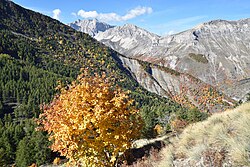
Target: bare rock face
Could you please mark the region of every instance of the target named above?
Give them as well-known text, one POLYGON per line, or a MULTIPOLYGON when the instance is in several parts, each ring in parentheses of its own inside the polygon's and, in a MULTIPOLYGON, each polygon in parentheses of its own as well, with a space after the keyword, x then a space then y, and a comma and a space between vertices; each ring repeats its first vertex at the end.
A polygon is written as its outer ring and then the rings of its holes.
MULTIPOLYGON (((233 21, 217 20, 208 22, 197 26, 192 29, 176 34, 164 37, 156 35, 134 25, 126 24, 123 26, 112 27, 106 26, 107 28, 102 31, 88 32, 87 29, 97 29, 89 24, 83 24, 81 31, 86 32, 93 36, 99 41, 129 58, 149 62, 156 65, 169 68, 181 73, 190 75, 202 81, 215 87, 230 97, 238 100, 243 99, 250 90, 250 19, 245 19, 243 20, 233 21)), ((155 89, 157 94, 161 94, 160 88, 155 85, 155 88, 151 87, 150 89, 155 89)), ((165 77, 170 77, 162 75, 158 75, 155 79, 161 80, 165 77)), ((131 69, 137 68, 132 63, 126 65, 131 69)), ((142 79, 144 77, 137 77, 138 82, 143 84, 142 79)))
POLYGON ((113 49, 126 56, 135 58, 136 57, 143 55, 147 55, 149 51, 148 48, 150 48, 158 42, 159 36, 155 34, 149 32, 134 25, 130 24, 124 24, 126 25, 122 26, 115 27, 111 29, 101 33, 99 33, 94 37, 99 41, 100 41, 109 46, 113 49))
POLYGON ((203 111, 215 112, 224 110, 234 105, 234 101, 230 98, 226 96, 220 91, 216 88, 188 74, 178 72, 169 68, 161 66, 122 56, 120 56, 121 61, 125 67, 129 69, 133 75, 136 80, 146 89, 161 96, 165 97, 170 98, 175 101, 182 105, 190 107, 196 106, 203 111))
POLYGON ((77 30, 88 34, 92 36, 93 38, 97 33, 102 32, 103 32, 109 29, 115 27, 110 25, 109 25, 105 23, 101 22, 96 19, 92 19, 94 20, 78 20, 72 23, 68 24, 68 25, 77 30))
POLYGON ((250 92, 250 26, 250 19, 246 19, 244 20, 234 21, 216 20, 201 24, 194 28, 177 34, 164 37, 160 37, 135 26, 131 26, 126 25, 122 27, 116 27, 97 34, 95 38, 100 41, 128 57, 150 62, 159 65, 171 68, 179 72, 189 74, 207 83, 217 87, 229 96, 238 100, 243 98, 246 94, 250 92))

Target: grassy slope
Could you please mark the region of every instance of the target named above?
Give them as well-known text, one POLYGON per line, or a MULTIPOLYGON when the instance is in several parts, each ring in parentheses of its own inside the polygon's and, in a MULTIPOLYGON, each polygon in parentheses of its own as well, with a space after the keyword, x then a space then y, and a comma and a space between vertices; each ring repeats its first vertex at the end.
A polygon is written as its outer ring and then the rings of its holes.
POLYGON ((202 164, 206 166, 220 166, 223 164, 228 164, 228 166, 250 166, 250 103, 246 103, 232 110, 230 110, 220 113, 215 114, 209 118, 205 121, 196 123, 191 125, 187 127, 179 137, 179 139, 173 138, 172 141, 173 144, 166 147, 162 151, 163 160, 161 161, 159 166, 171 166, 174 164, 177 166, 184 166, 188 164, 194 166, 198 164, 202 164))

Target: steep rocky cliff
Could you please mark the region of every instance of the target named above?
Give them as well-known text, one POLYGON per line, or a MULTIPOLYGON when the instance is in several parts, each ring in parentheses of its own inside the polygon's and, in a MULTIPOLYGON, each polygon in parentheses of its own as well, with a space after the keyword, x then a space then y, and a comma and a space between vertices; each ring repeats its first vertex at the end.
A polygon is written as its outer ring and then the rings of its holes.
POLYGON ((220 111, 228 107, 229 109, 233 105, 234 101, 230 98, 226 96, 220 91, 216 88, 188 74, 178 72, 169 68, 161 66, 122 56, 119 56, 124 66, 130 70, 133 74, 133 77, 145 88, 150 91, 158 94, 165 97, 168 97, 185 106, 191 107, 195 106, 204 111, 220 111))
POLYGON ((128 57, 137 59, 149 62, 176 70, 176 71, 189 74, 207 83, 217 87, 231 97, 238 100, 244 97, 248 93, 250 92, 250 45, 250 19, 244 19, 246 20, 233 21, 217 20, 204 23, 191 29, 177 34, 164 37, 160 37, 136 26, 131 26, 125 25, 121 27, 116 27, 97 34, 96 39, 100 41, 128 57))

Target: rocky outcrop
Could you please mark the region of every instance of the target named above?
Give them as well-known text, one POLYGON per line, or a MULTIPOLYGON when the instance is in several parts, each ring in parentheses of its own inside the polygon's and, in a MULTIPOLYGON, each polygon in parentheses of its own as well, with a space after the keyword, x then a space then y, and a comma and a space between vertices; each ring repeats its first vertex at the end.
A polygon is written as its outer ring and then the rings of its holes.
POLYGON ((118 26, 106 31, 102 33, 99 33, 94 37, 98 40, 109 46, 113 49, 126 56, 135 58, 141 55, 147 54, 148 50, 148 48, 157 44, 158 42, 159 36, 156 35, 136 26, 131 24, 126 24, 123 26, 118 26))
POLYGON ((103 32, 109 29, 115 27, 113 26, 112 26, 103 22, 98 21, 97 19, 92 19, 94 20, 78 20, 72 23, 69 23, 68 25, 77 30, 88 34, 92 36, 93 38, 97 33, 102 32, 103 32))
POLYGON ((160 95, 174 100, 180 104, 184 106, 191 107, 195 106, 204 111, 220 111, 229 108, 233 105, 233 101, 228 97, 214 87, 188 74, 178 72, 169 68, 156 65, 138 60, 133 59, 122 56, 119 56, 124 66, 125 67, 130 70, 136 80, 146 89, 152 92, 160 95))
POLYGON ((249 86, 250 68, 250 19, 244 19, 246 20, 233 21, 217 20, 202 24, 189 30, 177 34, 164 37, 160 37, 135 26, 127 25, 120 27, 116 27, 97 34, 96 39, 100 41, 128 57, 137 59, 149 62, 173 69, 179 72, 190 74, 199 79, 218 88, 229 96, 238 100, 244 97, 250 90, 249 86))
MULTIPOLYGON (((164 37, 156 35, 134 25, 128 24, 111 28, 95 33, 95 38, 115 50, 127 57, 135 59, 135 60, 129 59, 131 70, 138 67, 132 67, 136 60, 138 60, 149 62, 160 66, 169 68, 184 74, 188 74, 216 88, 228 96, 237 100, 244 99, 250 91, 250 23, 250 19, 243 19, 245 20, 233 21, 217 20, 208 22, 197 26, 192 29, 176 34, 164 37)), ((164 96, 164 92, 160 86, 147 84, 147 89, 152 90, 155 92, 164 96)), ((143 84, 150 83, 137 74, 133 74, 137 77, 139 83, 143 84)), ((157 78, 161 75, 154 76, 156 80, 161 80, 157 78)), ((88 24, 85 24, 85 29, 89 28, 88 24)), ((171 80, 169 76, 164 76, 171 80)))

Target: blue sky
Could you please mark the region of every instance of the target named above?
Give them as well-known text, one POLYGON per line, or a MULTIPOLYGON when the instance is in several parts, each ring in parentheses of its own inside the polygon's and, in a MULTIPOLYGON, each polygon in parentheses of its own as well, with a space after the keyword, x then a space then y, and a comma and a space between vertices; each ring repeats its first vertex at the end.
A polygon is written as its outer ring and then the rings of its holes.
POLYGON ((217 19, 236 20, 246 18, 250 18, 250 0, 12 0, 16 3, 22 6, 55 18, 64 23, 69 23, 79 19, 88 19, 95 18, 113 25, 122 25, 126 23, 134 24, 147 30, 155 33, 159 35, 165 35, 186 30, 204 22, 217 19))

